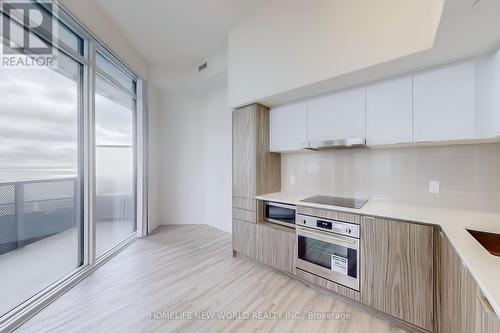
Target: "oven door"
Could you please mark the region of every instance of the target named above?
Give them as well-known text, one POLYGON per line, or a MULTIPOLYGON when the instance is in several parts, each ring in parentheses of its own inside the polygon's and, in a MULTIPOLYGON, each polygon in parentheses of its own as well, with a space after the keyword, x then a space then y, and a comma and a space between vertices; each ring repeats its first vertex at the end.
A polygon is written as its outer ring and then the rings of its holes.
POLYGON ((295 220, 296 210, 295 206, 272 202, 265 202, 264 212, 265 220, 269 222, 278 224, 294 228, 295 226, 295 220))
POLYGON ((359 291, 359 239, 316 230, 299 226, 296 227, 297 243, 297 260, 296 267, 303 270, 358 291, 359 291))

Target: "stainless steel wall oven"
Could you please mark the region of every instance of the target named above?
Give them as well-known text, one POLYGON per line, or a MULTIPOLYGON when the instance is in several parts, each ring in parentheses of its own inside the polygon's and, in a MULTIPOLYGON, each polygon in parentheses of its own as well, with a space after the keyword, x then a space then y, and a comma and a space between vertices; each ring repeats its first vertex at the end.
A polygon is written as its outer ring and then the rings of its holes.
POLYGON ((297 222, 296 230, 297 246, 297 268, 319 276, 350 288, 359 291, 360 263, 360 234, 359 225, 333 220, 297 214, 296 220, 297 222))

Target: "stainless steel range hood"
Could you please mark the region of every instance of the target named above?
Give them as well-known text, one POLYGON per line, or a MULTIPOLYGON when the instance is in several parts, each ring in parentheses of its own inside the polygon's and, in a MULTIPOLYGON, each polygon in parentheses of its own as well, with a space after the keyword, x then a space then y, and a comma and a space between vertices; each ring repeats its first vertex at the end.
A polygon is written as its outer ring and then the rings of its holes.
POLYGON ((305 143, 302 148, 315 151, 323 150, 332 149, 348 149, 355 148, 366 147, 366 140, 361 138, 350 138, 348 139, 339 139, 320 141, 316 141, 305 143))

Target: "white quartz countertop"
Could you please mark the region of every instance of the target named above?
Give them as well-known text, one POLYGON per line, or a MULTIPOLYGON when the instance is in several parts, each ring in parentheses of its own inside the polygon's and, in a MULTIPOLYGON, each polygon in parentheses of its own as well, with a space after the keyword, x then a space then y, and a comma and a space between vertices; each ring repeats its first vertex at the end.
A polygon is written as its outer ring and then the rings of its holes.
POLYGON ((467 229, 471 229, 500 234, 500 214, 477 211, 455 209, 394 203, 381 201, 371 200, 361 209, 354 209, 342 207, 302 202, 300 201, 310 196, 290 193, 279 192, 259 196, 255 199, 325 209, 347 212, 362 215, 380 217, 399 220, 436 225, 440 226, 475 279, 481 290, 490 303, 498 317, 500 318, 500 257, 492 255, 468 233, 467 229))

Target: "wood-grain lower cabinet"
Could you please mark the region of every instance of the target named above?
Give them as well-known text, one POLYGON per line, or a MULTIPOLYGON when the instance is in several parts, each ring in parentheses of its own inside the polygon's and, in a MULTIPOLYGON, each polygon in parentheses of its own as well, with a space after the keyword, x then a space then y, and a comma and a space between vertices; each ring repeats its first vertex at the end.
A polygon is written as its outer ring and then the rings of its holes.
POLYGON ((371 307, 429 331, 433 331, 433 291, 434 287, 433 274, 433 228, 429 226, 369 217, 363 217, 361 223, 361 302, 371 307))
POLYGON ((500 333, 500 320, 496 314, 493 311, 489 305, 484 304, 484 300, 482 301, 478 298, 485 297, 479 294, 476 300, 476 308, 475 329, 474 333, 500 333))
POLYGON ((439 232, 436 238, 436 270, 436 297, 437 331, 440 333, 463 333, 467 332, 462 317, 463 310, 461 290, 461 261, 450 242, 447 239, 442 232, 439 232))
POLYGON ((300 269, 296 269, 296 276, 304 280, 312 283, 323 288, 334 292, 343 296, 359 302, 360 300, 360 293, 352 289, 336 283, 300 269))
POLYGON ((437 331, 441 333, 465 333, 476 332, 476 305, 477 285, 465 266, 462 263, 461 259, 456 252, 451 243, 442 232, 438 232, 438 236, 436 239, 437 255, 436 274, 437 292, 436 296, 437 312, 437 331))
POLYGON ((267 265, 286 272, 293 274, 295 270, 295 257, 296 237, 293 229, 287 230, 278 228, 274 228, 263 224, 257 224, 257 234, 256 238, 257 260, 267 265))
POLYGON ((244 221, 233 220, 233 228, 232 232, 233 240, 233 250, 252 258, 256 259, 256 235, 257 229, 256 224, 244 221))
POLYGON ((448 238, 441 232, 437 232, 436 239, 437 257, 436 266, 437 270, 436 275, 436 290, 437 320, 436 331, 440 333, 500 333, 500 321, 495 314, 482 294, 475 280, 456 252, 448 238))
POLYGON ((256 260, 266 265, 287 273, 295 274, 295 245, 296 247, 295 233, 293 229, 287 230, 283 227, 268 226, 267 224, 256 224, 244 221, 237 220, 233 220, 233 249, 238 252, 256 260))

